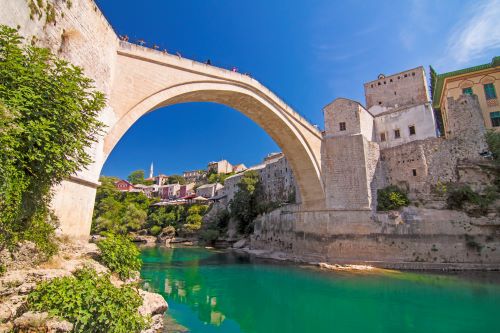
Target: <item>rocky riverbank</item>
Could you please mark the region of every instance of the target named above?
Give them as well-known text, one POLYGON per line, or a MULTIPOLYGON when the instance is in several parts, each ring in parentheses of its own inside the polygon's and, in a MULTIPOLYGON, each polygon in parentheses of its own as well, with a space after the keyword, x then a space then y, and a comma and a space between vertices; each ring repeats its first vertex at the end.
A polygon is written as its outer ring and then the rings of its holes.
MULTIPOLYGON (((77 270, 84 267, 89 267, 100 273, 109 273, 109 269, 98 262, 99 250, 95 244, 86 242, 77 242, 61 241, 59 245, 59 253, 44 263, 35 250, 32 243, 23 243, 11 255, 6 251, 0 253, 0 259, 7 267, 7 271, 0 279, 0 332, 71 332, 74 326, 67 321, 52 317, 43 312, 39 313, 28 311, 27 302, 28 294, 35 288, 38 283, 60 277, 70 276, 77 270)), ((161 295, 143 290, 136 289, 143 300, 143 304, 139 307, 138 311, 141 315, 151 317, 151 326, 141 333, 163 332, 164 323, 164 315, 168 307, 167 303, 161 295)), ((116 286, 120 286, 127 282, 137 282, 139 277, 126 281, 120 280, 116 275, 112 274, 110 280, 116 286)))

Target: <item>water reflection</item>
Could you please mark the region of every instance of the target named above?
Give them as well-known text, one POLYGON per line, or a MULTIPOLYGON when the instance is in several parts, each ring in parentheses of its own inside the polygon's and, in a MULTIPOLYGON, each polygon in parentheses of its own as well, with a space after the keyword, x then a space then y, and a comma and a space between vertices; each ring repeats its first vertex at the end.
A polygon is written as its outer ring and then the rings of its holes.
POLYGON ((169 312, 178 322, 188 327, 191 332, 238 332, 257 333, 280 332, 329 332, 334 328, 338 332, 457 332, 494 331, 498 329, 495 318, 500 307, 500 289, 498 285, 466 280, 454 275, 439 275, 404 273, 397 272, 378 275, 356 275, 345 273, 340 274, 252 260, 247 256, 235 253, 225 253, 196 248, 163 249, 152 248, 142 251, 144 263, 142 276, 154 289, 163 293, 170 305, 169 312))

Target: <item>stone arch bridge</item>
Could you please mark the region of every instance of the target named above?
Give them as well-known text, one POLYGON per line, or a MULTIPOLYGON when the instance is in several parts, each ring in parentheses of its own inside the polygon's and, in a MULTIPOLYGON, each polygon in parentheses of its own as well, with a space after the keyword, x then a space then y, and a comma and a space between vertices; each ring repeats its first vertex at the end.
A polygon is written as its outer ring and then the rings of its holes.
POLYGON ((101 142, 93 149, 94 165, 66 181, 57 190, 54 202, 54 207, 60 219, 63 233, 74 235, 89 235, 94 200, 100 170, 116 144, 129 128, 142 116, 159 108, 179 103, 192 102, 212 102, 226 105, 241 112, 265 130, 281 148, 291 165, 300 192, 301 206, 305 209, 319 208, 323 205, 324 191, 321 176, 321 132, 309 123, 268 89, 249 76, 122 41, 117 41, 114 74, 108 97, 108 106, 103 115, 103 120, 107 126, 101 142))
POLYGON ((39 45, 45 46, 74 64, 82 67, 87 75, 95 81, 96 87, 107 96, 107 105, 100 117, 106 125, 105 133, 96 145, 89 150, 94 159, 94 163, 62 183, 55 191, 53 207, 60 220, 62 233, 74 236, 89 236, 96 190, 101 169, 116 144, 127 130, 144 114, 165 106, 187 102, 212 102, 226 105, 239 111, 263 128, 281 148, 293 170, 299 189, 302 209, 315 209, 323 207, 325 198, 321 170, 321 150, 322 134, 268 89, 254 79, 245 75, 130 43, 121 41, 93 0, 74 0, 70 6, 65 2, 50 0, 55 11, 52 21, 48 22, 42 12, 41 16, 33 15, 27 0, 0 0, 0 23, 19 28, 20 33, 30 40, 35 36, 39 45))

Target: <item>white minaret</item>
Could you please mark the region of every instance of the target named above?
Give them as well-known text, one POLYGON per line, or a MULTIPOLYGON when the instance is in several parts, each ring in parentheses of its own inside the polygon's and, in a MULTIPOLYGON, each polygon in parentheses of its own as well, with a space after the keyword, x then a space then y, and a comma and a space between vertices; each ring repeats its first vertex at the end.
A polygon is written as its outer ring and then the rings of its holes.
POLYGON ((149 178, 153 178, 154 173, 153 172, 153 162, 152 162, 150 167, 150 171, 149 178))

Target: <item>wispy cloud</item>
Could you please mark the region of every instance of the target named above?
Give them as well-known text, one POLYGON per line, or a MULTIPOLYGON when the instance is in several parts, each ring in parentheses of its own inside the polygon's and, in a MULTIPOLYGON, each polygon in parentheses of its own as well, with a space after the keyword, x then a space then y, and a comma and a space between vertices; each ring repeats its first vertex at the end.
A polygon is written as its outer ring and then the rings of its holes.
POLYGON ((475 59, 482 57, 486 52, 500 48, 500 0, 489 0, 476 7, 468 18, 458 23, 453 30, 448 40, 448 44, 446 52, 446 57, 451 58, 458 64, 463 64, 475 59))

